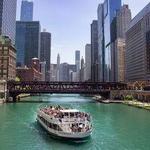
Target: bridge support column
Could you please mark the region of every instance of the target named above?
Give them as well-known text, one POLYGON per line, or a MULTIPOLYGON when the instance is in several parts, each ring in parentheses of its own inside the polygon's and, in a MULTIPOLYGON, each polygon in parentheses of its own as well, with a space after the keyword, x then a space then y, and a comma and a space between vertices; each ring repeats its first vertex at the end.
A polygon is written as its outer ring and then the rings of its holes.
POLYGON ((17 101, 17 96, 15 95, 11 98, 13 98, 13 102, 16 103, 17 101))
MULTIPOLYGON (((9 95, 10 99, 11 97, 11 102, 16 103, 17 101, 17 95, 12 94, 14 95, 9 95)), ((9 100, 8 101, 9 103, 9 100)))

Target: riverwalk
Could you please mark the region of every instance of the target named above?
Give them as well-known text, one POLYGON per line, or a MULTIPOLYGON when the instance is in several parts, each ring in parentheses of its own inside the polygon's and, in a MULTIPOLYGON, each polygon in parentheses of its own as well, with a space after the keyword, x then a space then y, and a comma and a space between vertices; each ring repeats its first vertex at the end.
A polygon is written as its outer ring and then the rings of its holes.
POLYGON ((150 103, 146 103, 137 101, 124 101, 123 104, 125 104, 129 106, 133 106, 139 108, 145 109, 150 111, 150 103))
POLYGON ((94 100, 97 102, 107 104, 115 103, 116 104, 125 104, 126 105, 135 107, 145 109, 150 111, 150 103, 142 102, 135 100, 130 101, 126 100, 111 100, 109 99, 105 100, 100 97, 102 96, 94 96, 93 99, 94 100))

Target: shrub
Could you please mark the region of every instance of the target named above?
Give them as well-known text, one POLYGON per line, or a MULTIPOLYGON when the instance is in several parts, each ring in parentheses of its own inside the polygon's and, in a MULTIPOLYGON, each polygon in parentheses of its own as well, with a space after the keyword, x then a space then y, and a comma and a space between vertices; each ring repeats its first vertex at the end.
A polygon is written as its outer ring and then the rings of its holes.
POLYGON ((132 95, 127 95, 126 97, 125 95, 125 100, 132 101, 134 99, 132 95))

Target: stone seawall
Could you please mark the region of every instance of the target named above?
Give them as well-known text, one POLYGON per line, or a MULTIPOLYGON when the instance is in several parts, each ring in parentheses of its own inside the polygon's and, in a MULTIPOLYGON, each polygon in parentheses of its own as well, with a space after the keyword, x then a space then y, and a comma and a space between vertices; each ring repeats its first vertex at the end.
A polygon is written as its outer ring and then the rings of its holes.
POLYGON ((128 95, 130 95, 135 99, 142 101, 150 101, 150 91, 144 91, 130 90, 112 90, 110 93, 110 99, 118 99, 123 100, 125 96, 126 97, 128 95))

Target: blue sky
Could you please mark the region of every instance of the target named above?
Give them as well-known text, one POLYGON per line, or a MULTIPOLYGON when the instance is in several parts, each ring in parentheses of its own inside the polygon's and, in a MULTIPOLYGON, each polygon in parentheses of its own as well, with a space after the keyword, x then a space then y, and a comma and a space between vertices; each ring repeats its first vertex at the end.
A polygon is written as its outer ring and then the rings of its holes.
MULTIPOLYGON (((84 56, 85 45, 86 43, 90 43, 90 25, 93 19, 96 19, 97 15, 97 8, 99 3, 103 2, 103 0, 33 0, 34 2, 34 19, 35 21, 39 20, 41 24, 41 30, 45 29, 52 34, 52 50, 51 54, 52 63, 56 63, 57 52, 58 53, 60 53, 61 61, 62 62, 74 63, 74 57, 75 50, 80 50, 81 52, 81 56, 84 56)), ((145 6, 149 3, 149 0, 123 0, 124 5, 125 4, 129 4, 129 6, 132 11, 132 15, 133 17, 145 6)), ((23 0, 18 0, 17 9, 17 19, 21 18, 20 17, 20 11, 21 1, 23 0)))

